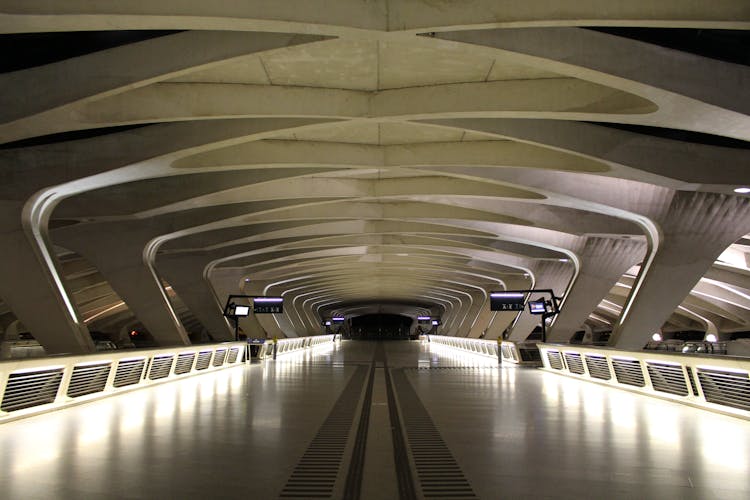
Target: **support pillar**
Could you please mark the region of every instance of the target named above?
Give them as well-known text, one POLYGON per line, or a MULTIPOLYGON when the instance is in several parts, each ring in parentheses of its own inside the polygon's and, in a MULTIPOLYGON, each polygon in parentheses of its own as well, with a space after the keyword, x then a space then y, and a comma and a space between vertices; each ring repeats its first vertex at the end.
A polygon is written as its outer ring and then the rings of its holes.
POLYGON ((619 349, 640 350, 668 319, 722 252, 731 244, 750 231, 750 199, 736 196, 697 192, 677 192, 665 215, 658 220, 663 238, 652 258, 643 268, 631 291, 619 321, 609 342, 619 349))
POLYGON ((588 316, 608 293, 626 271, 643 260, 646 250, 645 241, 637 240, 589 237, 578 254, 580 263, 579 272, 561 307, 561 311, 555 319, 547 336, 549 342, 568 342, 575 331, 579 330, 588 316))
MULTIPOLYGON (((535 266, 532 271, 536 278, 533 288, 542 289, 552 289, 557 296, 561 296, 566 290, 574 274, 574 269, 572 263, 554 262, 543 262, 535 266)), ((518 318, 512 327, 508 340, 517 341, 524 341, 541 321, 540 316, 530 314, 527 308, 518 315, 518 318)), ((535 300, 542 297, 550 298, 543 294, 531 294, 528 300, 535 300)))
MULTIPOLYGON (((3 235, 3 243, 0 247, 0 295, 16 316, 29 330, 44 348, 47 354, 82 354, 96 351, 88 331, 63 283, 56 281, 49 271, 49 264, 42 261, 36 246, 32 244, 22 226, 21 215, 24 203, 13 201, 6 201, 1 203, 0 230, 3 235)), ((58 266, 56 260, 51 256, 52 265, 58 266)))

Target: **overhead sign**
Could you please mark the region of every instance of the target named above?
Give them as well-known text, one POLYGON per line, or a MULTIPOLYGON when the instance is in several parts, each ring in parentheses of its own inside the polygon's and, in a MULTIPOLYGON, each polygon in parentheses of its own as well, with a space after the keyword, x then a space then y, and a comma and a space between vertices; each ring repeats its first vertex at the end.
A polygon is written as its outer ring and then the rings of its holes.
POLYGON ((283 313, 283 297, 257 297, 253 299, 253 314, 279 314, 283 313))
POLYGON ((525 294, 517 292, 490 292, 490 309, 493 311, 509 311, 516 312, 524 310, 525 294))

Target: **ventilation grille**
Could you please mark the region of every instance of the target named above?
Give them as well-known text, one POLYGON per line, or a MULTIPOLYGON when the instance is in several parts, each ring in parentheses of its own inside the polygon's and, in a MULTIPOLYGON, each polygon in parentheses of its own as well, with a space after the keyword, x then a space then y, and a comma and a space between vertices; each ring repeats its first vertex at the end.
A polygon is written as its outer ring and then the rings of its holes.
POLYGON ((177 375, 185 374, 190 372, 192 368, 193 362, 195 358, 195 353, 184 353, 178 355, 177 360, 175 366, 174 373, 177 375))
POLYGON ((239 348, 234 347, 236 348, 232 348, 229 350, 228 363, 232 364, 236 362, 238 357, 239 352, 239 348))
POLYGON ((107 362, 93 365, 75 366, 73 370, 67 392, 67 397, 79 397, 88 394, 100 392, 104 390, 109 375, 111 371, 111 363, 107 362))
POLYGON ((213 351, 201 351, 198 355, 198 360, 197 358, 195 369, 198 370, 203 370, 209 368, 212 352, 213 351))
POLYGON ((610 370, 606 358, 602 356, 590 355, 586 355, 585 359, 588 370, 591 377, 606 380, 611 380, 611 375, 610 370))
POLYGON ((476 498, 472 488, 440 434, 411 384, 407 380, 403 370, 393 371, 393 381, 401 407, 405 431, 423 497, 428 499, 433 498, 472 499, 476 498))
POLYGON ((149 379, 155 380, 167 377, 169 375, 174 355, 167 355, 165 356, 156 356, 153 358, 149 372, 149 379))
POLYGON ((750 411, 750 378, 748 378, 748 373, 732 372, 697 368, 698 376, 703 392, 705 398, 708 402, 740 409, 750 411))
POLYGON ((334 488, 342 461, 359 398, 365 378, 367 367, 360 366, 352 377, 314 438, 297 464, 282 491, 280 498, 331 498, 334 492, 334 488))
POLYGON ((551 368, 558 370, 563 370, 564 366, 563 365, 562 359, 559 351, 547 350, 547 357, 551 368))
POLYGON ((692 367, 686 367, 687 371, 688 371, 689 379, 691 387, 692 394, 697 397, 699 394, 697 387, 697 384, 694 371, 692 367))
POLYGON ((615 373, 616 378, 619 383, 641 387, 645 387, 645 382, 639 360, 633 360, 616 358, 612 358, 612 363, 615 373))
POLYGON ((213 366, 217 367, 223 365, 227 353, 226 349, 216 349, 214 357, 213 366))
POLYGON ((687 396, 689 394, 684 375, 682 366, 662 363, 648 362, 647 368, 652 384, 653 388, 657 391, 683 396, 687 396))
POLYGON ((8 412, 54 402, 63 376, 63 368, 17 373, 11 373, 6 386, 0 410, 8 412))
POLYGON ((522 361, 529 362, 541 362, 541 354, 537 348, 519 348, 520 355, 522 361))
POLYGON ((583 362, 580 354, 576 353, 566 352, 564 356, 570 372, 576 374, 584 374, 585 370, 584 369, 583 362))
POLYGON ((129 360, 122 360, 118 363, 114 381, 113 384, 114 387, 120 387, 135 384, 139 382, 143 372, 145 364, 145 358, 129 360))

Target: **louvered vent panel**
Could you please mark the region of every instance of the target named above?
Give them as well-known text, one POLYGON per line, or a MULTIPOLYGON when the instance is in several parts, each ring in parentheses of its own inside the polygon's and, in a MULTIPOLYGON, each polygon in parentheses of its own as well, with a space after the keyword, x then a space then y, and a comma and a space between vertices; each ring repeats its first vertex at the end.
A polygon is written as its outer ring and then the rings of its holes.
POLYGON ((213 366, 217 367, 223 365, 227 353, 226 349, 216 349, 214 357, 213 366))
POLYGON ((72 373, 70 383, 67 392, 67 397, 79 397, 88 394, 100 392, 104 390, 107 379, 110 373, 112 364, 108 362, 91 365, 75 366, 72 373))
POLYGON ((209 367, 212 354, 212 351, 200 351, 197 358, 195 370, 203 370, 209 367))
POLYGON ((682 366, 651 362, 647 362, 647 369, 652 382, 653 388, 657 391, 683 396, 687 396, 689 393, 685 380, 682 366))
POLYGON ((537 348, 519 348, 520 355, 522 361, 530 362, 532 361, 537 362, 541 362, 541 354, 537 348))
POLYGON ((236 348, 232 348, 229 350, 228 363, 235 363, 237 360, 239 352, 239 348, 235 347, 236 348))
POLYGON ((697 368, 698 376, 706 401, 717 404, 750 411, 750 378, 748 378, 748 373, 734 372, 697 368))
POLYGON ((620 383, 634 386, 643 387, 645 386, 645 382, 639 360, 620 359, 618 358, 612 358, 612 364, 615 372, 616 380, 620 383))
POLYGON ((548 350, 547 355, 550 366, 554 369, 559 370, 563 370, 563 364, 561 356, 559 351, 548 350))
POLYGON ((10 373, 0 407, 2 411, 9 412, 54 402, 63 376, 63 368, 57 368, 30 372, 10 373))
POLYGON ((569 372, 577 374, 584 374, 585 370, 584 369, 583 362, 579 353, 564 352, 565 360, 568 366, 569 372))
POLYGON ((699 395, 694 369, 690 367, 687 367, 692 394, 695 396, 699 395))
POLYGON ((118 363, 113 386, 116 387, 120 387, 139 383, 145 364, 145 358, 140 359, 128 360, 122 360, 118 363))
POLYGON ((156 356, 153 358, 149 372, 149 379, 155 380, 167 377, 169 374, 174 356, 172 355, 168 355, 164 356, 156 356))
POLYGON ((184 353, 178 355, 174 370, 175 374, 179 375, 187 373, 191 371, 194 359, 195 359, 195 353, 184 353))
POLYGON ((502 346, 501 349, 503 358, 517 361, 515 354, 513 350, 510 346, 502 346))
POLYGON ((591 377, 606 380, 611 380, 611 375, 607 360, 604 356, 586 355, 585 359, 588 370, 591 377))

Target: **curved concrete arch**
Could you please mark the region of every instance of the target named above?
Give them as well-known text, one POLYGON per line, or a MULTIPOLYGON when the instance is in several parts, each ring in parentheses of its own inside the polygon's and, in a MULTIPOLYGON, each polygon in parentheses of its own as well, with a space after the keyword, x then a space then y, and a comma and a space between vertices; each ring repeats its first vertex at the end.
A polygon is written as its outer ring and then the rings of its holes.
POLYGON ((30 0, 6 2, 0 9, 0 33, 28 33, 18 43, 32 43, 41 31, 176 30, 170 33, 145 33, 139 42, 86 47, 89 53, 75 56, 48 43, 46 65, 29 58, 1 76, 0 182, 0 293, 4 325, 20 319, 51 353, 92 351, 87 325, 112 329, 142 323, 161 345, 189 343, 188 333, 228 340, 232 332, 221 312, 223 296, 241 291, 277 293, 289 299, 287 317, 243 320, 247 331, 281 336, 320 332, 319 317, 332 312, 351 315, 382 311, 442 315, 444 333, 525 340, 539 319, 526 314, 492 314, 486 305, 488 289, 551 288, 563 298, 562 311, 550 327, 550 340, 567 341, 574 331, 613 329, 612 345, 640 349, 653 331, 695 328, 714 331, 724 340, 750 323, 750 199, 734 190, 749 183, 750 102, 745 91, 750 69, 720 47, 667 48, 635 39, 669 27, 688 29, 747 29, 750 15, 745 1, 731 0, 715 5, 634 2, 612 5, 566 0, 550 6, 481 0, 437 5, 408 0, 206 4, 176 0, 105 5, 75 0, 60 5, 30 0), (588 28, 635 27, 635 32, 588 28))

